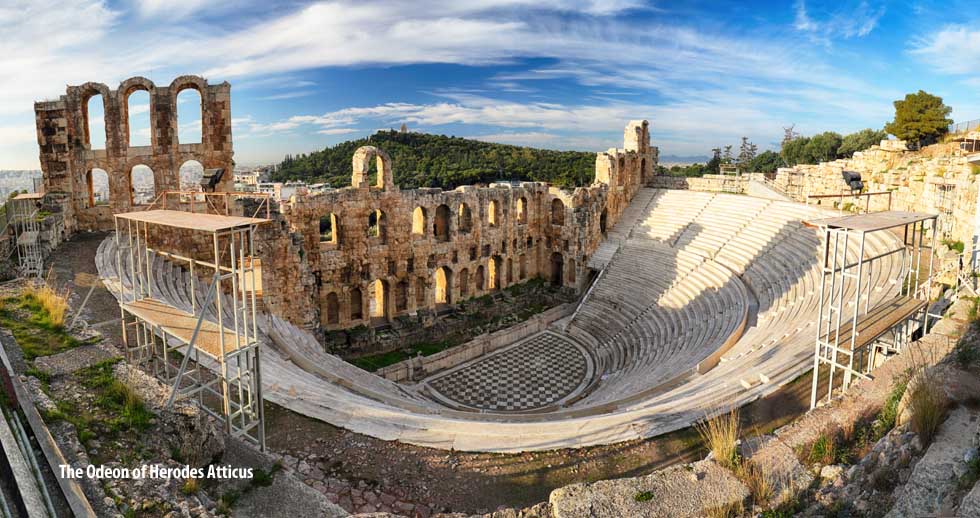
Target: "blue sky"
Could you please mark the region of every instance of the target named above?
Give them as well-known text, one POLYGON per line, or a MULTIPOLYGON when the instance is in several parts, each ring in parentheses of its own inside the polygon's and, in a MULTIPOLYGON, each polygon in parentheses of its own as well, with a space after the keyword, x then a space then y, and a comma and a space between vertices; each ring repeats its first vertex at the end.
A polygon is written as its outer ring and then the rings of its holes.
MULTIPOLYGON (((867 127, 879 128, 893 115, 892 101, 920 88, 944 97, 956 121, 980 118, 980 16, 973 2, 771 1, 738 2, 610 0, 346 0, 342 1, 164 0, 0 0, 0 168, 38 168, 32 102, 62 95, 65 85, 99 80, 113 87, 129 76, 142 75, 166 85, 177 75, 191 73, 232 84, 233 137, 238 164, 263 164, 405 123, 410 129, 541 147, 594 151, 622 145, 622 129, 628 119, 648 118, 662 155, 705 155, 715 146, 737 143, 744 134, 764 149, 776 148, 784 127, 793 124, 803 135, 830 130, 844 133, 867 127)), ((199 126, 194 99, 182 96, 178 105, 182 142, 199 126)), ((148 118, 133 98, 134 126, 148 125, 148 118)))

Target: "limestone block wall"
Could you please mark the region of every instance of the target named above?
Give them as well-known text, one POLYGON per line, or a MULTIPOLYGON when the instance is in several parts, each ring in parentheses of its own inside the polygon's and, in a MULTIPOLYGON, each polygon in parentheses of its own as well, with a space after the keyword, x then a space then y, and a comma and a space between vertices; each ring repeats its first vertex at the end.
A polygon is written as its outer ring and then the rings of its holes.
POLYGON ((399 190, 392 180, 390 160, 384 152, 369 146, 358 150, 352 160, 352 187, 294 197, 280 205, 275 223, 260 231, 260 255, 262 263, 263 301, 270 310, 301 326, 333 330, 383 323, 399 317, 438 312, 468 298, 480 296, 538 276, 570 289, 580 290, 588 280, 586 262, 638 190, 651 179, 657 158, 656 148, 650 147, 647 121, 632 121, 626 126, 626 149, 613 149, 597 155, 596 183, 570 192, 537 182, 498 183, 487 186, 463 186, 449 192, 438 189, 399 190), (377 162, 377 181, 368 181, 369 161, 377 162))
MULTIPOLYGON (((798 165, 792 168, 779 168, 775 181, 777 186, 800 201, 805 201, 808 195, 839 194, 846 191, 841 175, 844 170, 861 173, 866 192, 891 191, 891 209, 904 210, 939 214, 939 235, 945 239, 963 242, 969 252, 975 249, 974 239, 978 189, 977 174, 955 144, 939 144, 914 152, 906 151, 903 143, 896 141, 883 141, 881 145, 854 154, 852 158, 811 165, 798 165)), ((871 196, 870 208, 873 212, 888 208, 888 196, 871 196)), ((824 205, 830 205, 836 200, 825 200, 824 205)), ((854 203, 849 198, 844 203, 854 203)))
POLYGON ((125 80, 114 91, 104 84, 91 82, 69 88, 58 100, 35 103, 37 135, 44 182, 46 192, 67 193, 70 199, 65 213, 65 225, 68 232, 84 229, 107 229, 112 227, 112 213, 133 210, 132 169, 143 164, 153 170, 154 192, 179 189, 179 168, 187 161, 196 160, 205 168, 223 168, 226 172, 216 190, 232 190, 233 151, 231 129, 230 84, 226 83, 212 85, 199 76, 180 76, 166 86, 158 86, 146 78, 136 77, 125 80), (187 88, 200 92, 202 135, 200 143, 180 143, 178 139, 177 95, 187 88), (151 146, 129 146, 129 95, 138 90, 148 91, 150 99, 151 146), (98 131, 99 126, 88 119, 88 102, 94 95, 101 95, 104 105, 105 149, 92 149, 90 131, 98 131), (95 206, 91 197, 91 171, 96 168, 107 171, 109 181, 109 206, 95 206))

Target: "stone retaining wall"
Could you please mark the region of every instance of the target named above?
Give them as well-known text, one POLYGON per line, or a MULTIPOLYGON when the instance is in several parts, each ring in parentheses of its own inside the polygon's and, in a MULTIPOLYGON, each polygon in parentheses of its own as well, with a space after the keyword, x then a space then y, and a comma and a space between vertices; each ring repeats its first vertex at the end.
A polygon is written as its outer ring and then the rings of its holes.
POLYGON ((546 329, 554 322, 570 315, 575 310, 576 303, 567 303, 555 307, 533 316, 523 322, 495 332, 482 334, 465 343, 429 356, 408 359, 381 369, 374 373, 391 381, 400 382, 419 380, 437 372, 450 368, 514 343, 546 329))

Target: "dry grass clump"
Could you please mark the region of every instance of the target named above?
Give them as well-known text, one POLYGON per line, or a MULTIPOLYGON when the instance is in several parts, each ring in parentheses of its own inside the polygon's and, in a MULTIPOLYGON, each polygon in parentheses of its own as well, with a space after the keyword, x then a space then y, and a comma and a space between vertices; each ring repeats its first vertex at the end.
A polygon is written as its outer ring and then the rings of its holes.
POLYGON ((910 424, 913 431, 918 435, 923 446, 929 445, 946 417, 949 404, 943 386, 943 382, 935 369, 922 369, 916 377, 915 382, 910 389, 909 408, 911 415, 910 424))
POLYGON ((733 408, 732 410, 696 424, 696 429, 707 447, 713 454, 716 461, 725 468, 734 469, 738 463, 737 441, 740 433, 740 418, 738 408, 733 408))
POLYGON ((735 470, 736 477, 746 485, 752 497, 753 503, 760 506, 767 506, 771 501, 775 495, 777 485, 777 480, 766 470, 754 462, 750 461, 740 462, 740 464, 735 470))
POLYGON ((35 300, 47 314, 47 323, 54 327, 63 327, 65 320, 65 316, 68 309, 68 289, 60 293, 46 283, 40 283, 39 285, 29 284, 24 287, 22 295, 26 298, 31 298, 35 300))

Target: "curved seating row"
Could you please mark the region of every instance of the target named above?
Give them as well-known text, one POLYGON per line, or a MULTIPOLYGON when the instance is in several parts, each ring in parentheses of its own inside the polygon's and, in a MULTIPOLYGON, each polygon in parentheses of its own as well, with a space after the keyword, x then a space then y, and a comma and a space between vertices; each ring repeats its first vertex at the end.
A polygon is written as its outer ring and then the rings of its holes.
MULTIPOLYGON (((470 451, 524 451, 603 444, 656 435, 688 426, 708 412, 739 405, 771 392, 809 368, 812 352, 820 273, 818 236, 799 221, 820 216, 823 212, 798 204, 731 195, 676 191, 644 190, 644 213, 616 231, 624 240, 589 296, 565 330, 594 353, 597 375, 589 392, 567 407, 534 414, 477 413, 447 408, 415 391, 412 385, 399 385, 359 369, 325 352, 310 333, 274 316, 262 313, 259 322, 265 399, 308 416, 375 437, 440 448, 470 451), (709 371, 697 375, 696 364, 722 350, 721 361, 709 371)), ((158 257, 152 261, 155 295, 189 310, 191 293, 188 271, 158 257)), ((905 264, 898 253, 882 261, 868 273, 873 304, 894 294, 905 264)), ((119 298, 119 286, 130 284, 128 265, 117 271, 112 238, 102 243, 97 258, 100 275, 119 298)), ((899 242, 893 235, 871 235, 865 252, 870 256, 899 242)), ((195 283, 197 300, 202 300, 207 283, 195 283)))

